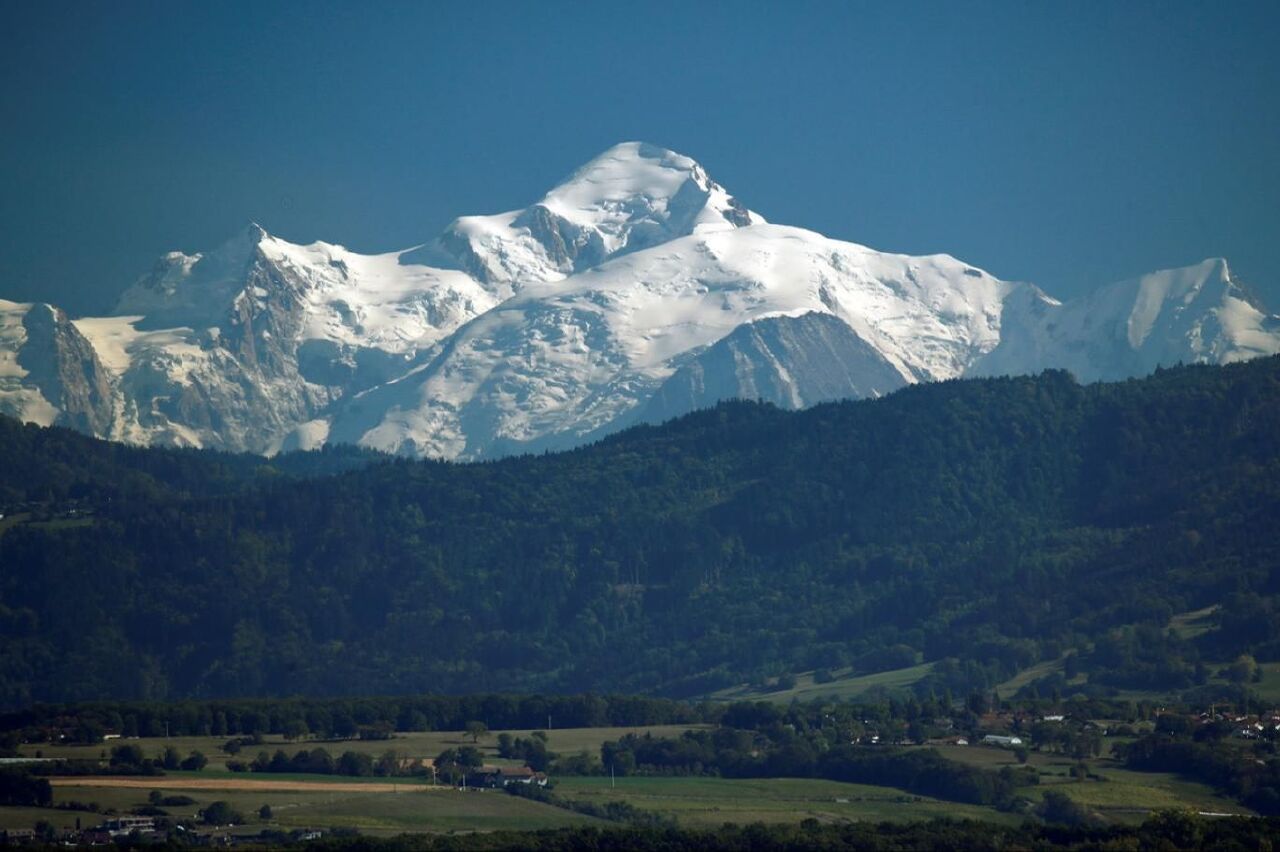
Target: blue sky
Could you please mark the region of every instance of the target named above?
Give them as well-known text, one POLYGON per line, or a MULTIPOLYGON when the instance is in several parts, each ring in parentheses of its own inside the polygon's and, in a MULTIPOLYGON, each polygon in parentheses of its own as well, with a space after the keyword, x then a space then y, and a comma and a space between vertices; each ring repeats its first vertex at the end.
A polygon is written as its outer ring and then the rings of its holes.
POLYGON ((163 251, 211 249, 251 219, 291 241, 326 239, 364 251, 398 249, 428 240, 455 216, 523 207, 600 149, 629 138, 654 142, 697 158, 719 182, 767 218, 890 251, 951 253, 1007 279, 1032 280, 1064 297, 1141 272, 1223 254, 1276 311, 1280 298, 1280 3, 566 3, 20 3, 4 0, 0 13, 0 298, 53 300, 75 313, 102 310, 163 251))

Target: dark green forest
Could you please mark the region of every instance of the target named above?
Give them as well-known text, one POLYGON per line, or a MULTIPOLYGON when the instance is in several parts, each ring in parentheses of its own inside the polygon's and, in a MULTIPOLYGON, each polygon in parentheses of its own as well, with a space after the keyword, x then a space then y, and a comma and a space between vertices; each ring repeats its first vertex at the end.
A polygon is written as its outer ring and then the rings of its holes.
POLYGON ((1190 689, 1204 680, 1205 661, 1280 657, 1280 357, 1223 367, 1179 367, 1142 380, 1082 386, 1066 373, 917 385, 880 400, 826 404, 795 414, 748 401, 730 403, 656 427, 639 427, 573 452, 476 464, 407 461, 344 449, 270 459, 115 446, 65 430, 0 423, 0 704, 99 699, 599 690, 689 696, 799 671, 850 666, 863 673, 937 660, 922 691, 987 689, 1026 666, 1068 653, 1099 688, 1190 689), (1189 640, 1166 631, 1171 616, 1215 605, 1213 630, 1189 640))

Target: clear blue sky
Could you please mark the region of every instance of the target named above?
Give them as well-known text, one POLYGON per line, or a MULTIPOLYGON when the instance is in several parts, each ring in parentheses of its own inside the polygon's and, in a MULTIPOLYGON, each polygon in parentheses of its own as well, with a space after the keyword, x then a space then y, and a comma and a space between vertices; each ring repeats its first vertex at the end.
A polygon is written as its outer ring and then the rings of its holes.
POLYGON ((1280 3, 1075 2, 941 3, 320 3, 0 2, 0 297, 55 301, 75 313, 102 310, 163 251, 213 248, 250 219, 293 241, 330 240, 369 252, 425 242, 455 216, 524 207, 587 158, 618 141, 642 138, 699 159, 716 179, 765 217, 887 250, 951 253, 1009 279, 1030 280, 1063 297, 1148 270, 1220 255, 1280 309, 1280 3))

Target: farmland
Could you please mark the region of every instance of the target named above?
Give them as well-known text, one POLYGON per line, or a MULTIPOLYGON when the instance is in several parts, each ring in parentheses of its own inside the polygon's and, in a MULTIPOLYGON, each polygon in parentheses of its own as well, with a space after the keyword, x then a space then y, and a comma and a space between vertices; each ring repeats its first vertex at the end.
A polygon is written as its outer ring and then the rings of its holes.
MULTIPOLYGON (((1032 751, 1026 764, 1037 771, 1038 783, 1018 789, 1025 804, 1011 811, 935 799, 893 788, 806 778, 735 779, 714 777, 591 776, 554 778, 556 799, 602 807, 617 801, 692 829, 727 824, 871 821, 914 822, 944 817, 976 819, 1001 824, 1019 824, 1048 790, 1057 790, 1110 822, 1137 823, 1153 810, 1177 807, 1212 813, 1249 813, 1248 809, 1205 786, 1170 774, 1128 771, 1109 757, 1090 760, 1085 780, 1072 776, 1076 761, 1060 754, 1032 751)), ((128 813, 147 804, 150 791, 189 796, 194 802, 165 810, 175 819, 192 819, 213 800, 224 801, 247 816, 246 832, 266 828, 344 827, 371 833, 474 831, 552 828, 603 822, 554 805, 487 790, 461 791, 420 778, 362 778, 228 772, 220 762, 201 772, 174 772, 158 777, 53 778, 55 805, 90 804, 96 811, 0 807, 0 827, 27 827, 41 819, 61 828, 95 824, 103 813, 128 813), (268 820, 256 816, 264 804, 272 810, 268 820)), ((472 742, 460 732, 407 733, 388 741, 330 743, 330 749, 396 750, 408 756, 427 756, 472 742)), ((632 731, 670 737, 686 729, 683 725, 643 728, 570 729, 548 732, 551 745, 564 753, 599 751, 600 744, 632 731)), ((947 759, 989 770, 1020 765, 1013 751, 979 746, 937 746, 947 759)), ((159 754, 165 746, 214 752, 214 738, 176 738, 141 742, 147 754, 159 754)), ((102 747, 42 746, 45 756, 97 757, 102 747)), ((316 744, 270 739, 253 749, 302 748, 316 744)), ((497 734, 479 740, 487 761, 498 761, 491 741, 497 734)))

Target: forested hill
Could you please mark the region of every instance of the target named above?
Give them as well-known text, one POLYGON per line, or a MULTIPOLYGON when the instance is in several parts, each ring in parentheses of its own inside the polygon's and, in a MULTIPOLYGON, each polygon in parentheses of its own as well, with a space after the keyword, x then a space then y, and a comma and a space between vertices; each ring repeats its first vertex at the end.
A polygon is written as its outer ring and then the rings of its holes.
POLYGON ((291 453, 269 459, 259 455, 188 449, 151 449, 103 441, 69 429, 40 427, 0 415, 0 511, 32 502, 55 508, 77 501, 96 506, 118 499, 168 498, 236 492, 270 478, 311 478, 356 469, 387 458, 384 454, 352 446, 327 447, 312 453, 291 453))
POLYGON ((506 690, 610 690, 695 695, 735 683, 822 667, 872 671, 937 660, 922 689, 987 687, 1028 666, 1072 650, 1099 685, 1185 688, 1195 684, 1197 663, 1247 652, 1280 660, 1280 358, 1229 366, 1179 368, 1125 383, 1080 386, 1068 374, 916 385, 881 400, 830 404, 793 414, 751 403, 726 404, 658 427, 641 427, 571 453, 470 465, 370 460, 358 453, 264 461, 116 447, 63 432, 0 422, 0 496, 25 512, 0 520, 0 702, 12 706, 35 700, 506 690), (1164 631, 1172 615, 1213 605, 1222 628, 1185 641, 1164 631))

